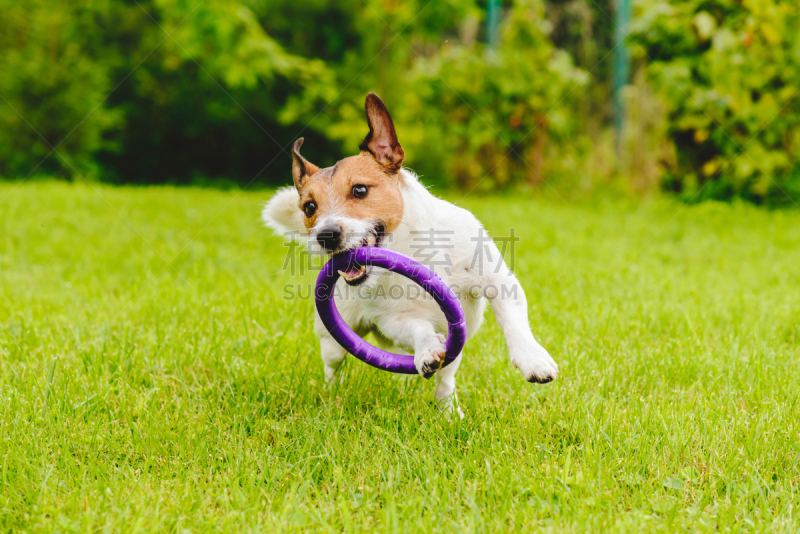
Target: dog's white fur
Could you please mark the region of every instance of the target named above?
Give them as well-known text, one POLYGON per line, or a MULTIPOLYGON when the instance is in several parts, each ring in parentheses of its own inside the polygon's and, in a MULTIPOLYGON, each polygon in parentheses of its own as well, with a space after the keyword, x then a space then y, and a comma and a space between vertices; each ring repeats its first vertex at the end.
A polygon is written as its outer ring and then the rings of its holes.
MULTIPOLYGON (((404 204, 402 224, 384 241, 382 246, 412 257, 419 253, 420 235, 411 232, 429 233, 432 229, 446 237, 447 248, 440 251, 437 257, 449 256, 449 265, 430 265, 451 288, 459 288, 458 295, 465 314, 470 338, 482 324, 487 299, 504 332, 511 361, 528 381, 547 382, 557 377, 558 366, 543 347, 536 341, 529 327, 526 297, 517 279, 506 266, 502 256, 494 243, 486 238, 482 225, 473 214, 431 194, 410 170, 402 169, 398 181, 404 204), (482 268, 473 260, 477 247, 488 247, 482 257, 482 268)), ((391 286, 409 287, 409 281, 401 275, 376 269, 360 288, 347 287, 340 277, 337 290, 337 307, 345 321, 361 335, 375 329, 398 348, 411 350, 420 375, 425 364, 436 366, 436 355, 442 353, 448 325, 443 314, 433 299, 411 298, 375 298, 375 294, 388 296, 391 286)), ((307 234, 297 192, 292 186, 280 190, 267 202, 262 214, 264 222, 278 233, 293 232, 307 234)), ((317 315, 314 328, 319 337, 326 379, 332 380, 345 356, 345 351, 330 335, 317 315)), ((316 230, 332 223, 340 224, 353 243, 344 247, 354 246, 364 234, 366 223, 332 213, 317 223, 309 234, 309 249, 316 248, 316 230)), ((445 409, 458 409, 455 393, 455 376, 462 357, 437 372, 438 383, 436 397, 445 409)))

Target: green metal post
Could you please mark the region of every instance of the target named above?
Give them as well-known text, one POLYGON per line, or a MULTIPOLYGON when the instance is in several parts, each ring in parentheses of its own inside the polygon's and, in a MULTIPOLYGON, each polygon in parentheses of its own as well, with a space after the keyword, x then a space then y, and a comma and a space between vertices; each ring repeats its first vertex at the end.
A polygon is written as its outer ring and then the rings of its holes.
POLYGON ((622 92, 624 87, 628 82, 630 66, 630 54, 626 42, 631 15, 631 0, 617 0, 617 5, 615 21, 615 42, 616 46, 614 57, 613 80, 614 115, 614 125, 616 137, 616 148, 618 156, 621 154, 622 136, 625 120, 625 105, 622 92))
POLYGON ((499 27, 499 15, 500 9, 499 0, 487 0, 487 14, 486 25, 487 42, 490 48, 492 49, 496 48, 499 38, 498 25, 499 27))

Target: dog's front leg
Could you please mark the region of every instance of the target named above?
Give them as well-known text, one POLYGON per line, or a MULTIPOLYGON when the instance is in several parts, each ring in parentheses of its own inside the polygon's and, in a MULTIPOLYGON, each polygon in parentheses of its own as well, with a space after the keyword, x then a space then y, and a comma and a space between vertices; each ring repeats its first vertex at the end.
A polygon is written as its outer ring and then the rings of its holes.
POLYGON ((404 314, 400 314, 390 318, 386 318, 376 323, 382 334, 398 345, 413 348, 415 366, 420 375, 426 378, 432 377, 441 366, 445 353, 445 336, 437 334, 432 323, 423 319, 404 314))
POLYGON ((496 246, 492 243, 491 256, 495 259, 482 266, 483 272, 479 274, 483 287, 483 293, 490 302, 496 318, 504 332, 512 364, 519 369, 528 382, 547 383, 555 379, 558 373, 558 366, 545 349, 536 341, 529 326, 526 296, 517 278, 506 265, 496 246))

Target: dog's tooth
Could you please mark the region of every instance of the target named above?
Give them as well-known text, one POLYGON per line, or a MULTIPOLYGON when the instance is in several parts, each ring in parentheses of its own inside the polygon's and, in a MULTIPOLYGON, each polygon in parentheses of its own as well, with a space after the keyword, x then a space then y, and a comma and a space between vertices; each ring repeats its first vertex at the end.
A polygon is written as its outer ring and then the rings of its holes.
POLYGON ((361 273, 365 273, 366 271, 365 267, 361 265, 360 269, 360 272, 353 276, 349 275, 349 272, 345 272, 341 270, 337 270, 341 277, 343 277, 347 282, 351 282, 361 277, 361 273))
POLYGON ((363 264, 361 267, 360 265, 360 271, 362 272, 366 272, 366 268, 363 264))

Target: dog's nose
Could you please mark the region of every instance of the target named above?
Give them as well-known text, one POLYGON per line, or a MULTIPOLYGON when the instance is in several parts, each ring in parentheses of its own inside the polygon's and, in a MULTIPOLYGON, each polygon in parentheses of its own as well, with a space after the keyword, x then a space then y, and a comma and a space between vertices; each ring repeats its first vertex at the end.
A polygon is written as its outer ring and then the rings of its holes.
POLYGON ((323 228, 318 231, 317 238, 318 243, 326 250, 332 252, 338 249, 341 243, 342 237, 342 228, 337 225, 331 225, 323 228))

